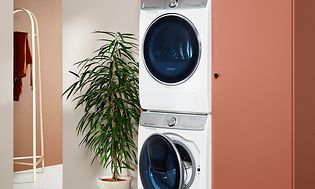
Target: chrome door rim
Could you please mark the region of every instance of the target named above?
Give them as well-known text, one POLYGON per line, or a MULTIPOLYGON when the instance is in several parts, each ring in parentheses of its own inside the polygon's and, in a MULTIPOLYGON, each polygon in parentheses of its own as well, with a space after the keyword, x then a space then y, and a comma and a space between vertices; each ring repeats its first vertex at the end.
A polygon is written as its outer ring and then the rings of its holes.
MULTIPOLYGON (((177 140, 172 140, 173 142, 174 143, 179 145, 185 149, 188 153, 192 161, 192 177, 189 181, 188 184, 183 186, 183 189, 187 189, 191 187, 190 186, 193 184, 196 174, 196 163, 193 155, 189 149, 184 143, 177 140)), ((181 161, 183 168, 184 169, 183 161, 181 161)), ((184 179, 183 182, 184 184, 184 179)), ((184 178, 184 175, 183 176, 184 178)))
POLYGON ((150 75, 153 78, 160 83, 166 85, 171 86, 175 86, 181 84, 185 82, 193 76, 199 66, 202 48, 201 43, 200 36, 196 28, 192 22, 187 18, 184 16, 180 14, 174 13, 168 13, 160 16, 153 20, 147 29, 144 35, 144 37, 142 43, 142 51, 144 54, 144 45, 147 35, 148 32, 154 23, 155 23, 159 20, 165 17, 171 16, 175 16, 180 18, 186 21, 192 28, 197 39, 199 48, 198 57, 196 65, 193 71, 184 79, 178 82, 172 83, 164 82, 154 76, 151 72, 147 66, 146 60, 145 59, 143 54, 142 59, 144 63, 144 65, 147 71, 150 75))
POLYGON ((179 184, 178 189, 182 189, 184 180, 183 167, 180 155, 175 145, 171 139, 165 135, 163 134, 156 133, 151 135, 144 141, 144 143, 149 139, 153 137, 158 136, 163 138, 171 145, 175 152, 178 162, 177 162, 179 166, 179 173, 180 175, 179 177, 180 181, 179 179, 179 184))

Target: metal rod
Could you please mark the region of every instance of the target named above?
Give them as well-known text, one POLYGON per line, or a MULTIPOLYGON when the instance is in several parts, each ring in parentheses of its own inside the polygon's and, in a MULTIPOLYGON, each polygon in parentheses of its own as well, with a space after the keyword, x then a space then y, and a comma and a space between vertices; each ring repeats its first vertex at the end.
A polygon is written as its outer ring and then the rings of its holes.
MULTIPOLYGON (((20 161, 15 161, 14 164, 24 165, 33 166, 33 163, 22 162, 20 161)), ((43 159, 41 158, 38 160, 37 160, 35 164, 37 165, 42 162, 43 159)), ((31 157, 30 159, 32 159, 31 157)))
MULTIPOLYGON (((14 157, 13 160, 18 160, 31 159, 34 157, 32 156, 26 156, 24 157, 14 157)), ((36 156, 36 158, 42 158, 42 156, 36 156)))
POLYGON ((17 162, 14 162, 14 164, 25 165, 29 166, 33 166, 33 163, 31 163, 19 162, 15 161, 17 162))

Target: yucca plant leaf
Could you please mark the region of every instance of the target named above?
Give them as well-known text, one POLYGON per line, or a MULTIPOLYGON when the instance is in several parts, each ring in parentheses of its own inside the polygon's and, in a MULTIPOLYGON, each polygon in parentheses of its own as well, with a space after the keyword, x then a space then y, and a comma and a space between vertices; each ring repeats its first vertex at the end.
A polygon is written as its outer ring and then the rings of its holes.
POLYGON ((137 160, 136 152, 137 148, 133 138, 137 133, 137 129, 136 125, 139 120, 140 112, 138 85, 138 63, 135 58, 138 50, 138 43, 134 34, 127 33, 100 31, 95 31, 96 34, 102 36, 97 41, 100 47, 94 51, 92 56, 74 64, 77 69, 77 72, 71 71, 69 72, 76 77, 76 81, 68 88, 64 91, 63 95, 67 95, 66 100, 73 96, 73 101, 76 102, 75 109, 79 107, 83 107, 84 113, 77 125, 76 130, 77 134, 83 136, 79 145, 83 145, 94 153, 91 163, 98 159, 101 166, 106 167, 110 167, 112 172, 112 177, 115 181, 119 176, 123 168, 125 168, 133 170, 137 160))

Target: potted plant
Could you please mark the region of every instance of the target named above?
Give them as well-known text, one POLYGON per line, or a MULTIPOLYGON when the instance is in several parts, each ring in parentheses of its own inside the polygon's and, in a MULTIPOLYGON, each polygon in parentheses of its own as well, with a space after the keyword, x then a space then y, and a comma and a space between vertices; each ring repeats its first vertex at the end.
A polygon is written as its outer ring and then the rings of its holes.
POLYGON ((111 185, 116 189, 120 188, 120 185, 125 185, 129 188, 128 179, 121 178, 122 169, 128 169, 133 170, 137 163, 136 146, 133 136, 138 132, 135 126, 139 122, 140 108, 138 94, 138 63, 133 56, 137 53, 137 41, 133 34, 114 32, 109 32, 97 31, 95 33, 105 36, 99 40, 102 44, 94 53, 91 58, 87 58, 74 64, 79 68, 77 72, 70 71, 77 79, 70 87, 66 89, 63 95, 67 95, 66 100, 74 95, 76 103, 75 109, 81 106, 84 106, 84 113, 76 127, 76 131, 78 135, 84 135, 80 145, 84 145, 94 153, 94 157, 92 163, 97 159, 104 168, 110 167, 112 175, 110 178, 100 178, 99 182, 105 189, 110 189, 111 185))

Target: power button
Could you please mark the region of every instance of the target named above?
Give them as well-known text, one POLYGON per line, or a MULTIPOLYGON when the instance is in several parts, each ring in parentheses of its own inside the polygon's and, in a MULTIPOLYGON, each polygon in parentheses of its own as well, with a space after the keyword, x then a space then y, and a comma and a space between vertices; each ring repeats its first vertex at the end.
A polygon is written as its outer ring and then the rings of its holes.
POLYGON ((175 126, 177 121, 175 117, 170 117, 167 121, 168 126, 172 127, 175 126))

